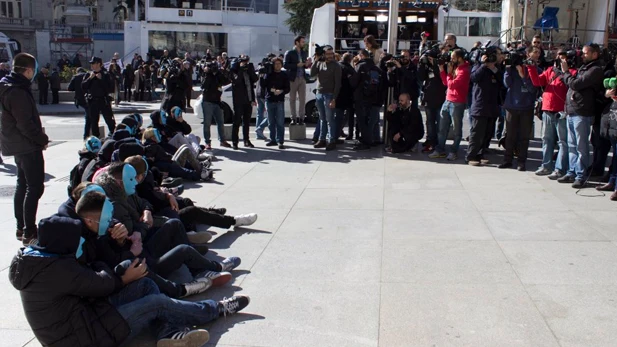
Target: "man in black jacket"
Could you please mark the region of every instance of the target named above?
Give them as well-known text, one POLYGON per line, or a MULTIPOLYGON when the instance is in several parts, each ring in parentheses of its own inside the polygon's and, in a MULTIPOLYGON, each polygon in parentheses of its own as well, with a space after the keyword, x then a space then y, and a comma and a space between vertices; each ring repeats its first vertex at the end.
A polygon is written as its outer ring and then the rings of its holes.
POLYGON ((423 153, 431 153, 437 144, 437 137, 439 126, 439 122, 441 109, 445 101, 447 88, 443 83, 440 77, 439 67, 435 58, 425 55, 421 60, 418 70, 418 78, 422 84, 423 97, 421 101, 424 107, 426 114, 426 141, 422 150, 423 153))
POLYGON ((169 114, 174 106, 180 107, 184 112, 186 101, 186 94, 185 90, 190 87, 187 83, 184 73, 185 68, 179 59, 173 59, 171 62, 165 76, 166 86, 166 92, 162 104, 161 109, 169 114))
POLYGON ((285 52, 283 64, 290 82, 290 93, 291 125, 298 123, 303 124, 305 116, 306 80, 305 79, 305 68, 310 67, 310 60, 307 56, 307 52, 303 49, 305 44, 305 37, 300 35, 294 38, 294 48, 285 52), (296 100, 299 101, 298 109, 296 109, 296 100))
POLYGON ((413 106, 417 107, 418 105, 419 89, 418 72, 417 66, 411 62, 411 56, 409 50, 402 50, 400 60, 396 59, 393 59, 389 62, 395 65, 391 68, 388 68, 388 81, 390 86, 394 88, 394 98, 398 99, 399 95, 404 94, 404 93, 409 95, 413 106))
POLYGON ((192 346, 206 343, 210 337, 206 330, 184 330, 184 326, 202 325, 220 316, 236 313, 248 305, 249 297, 239 296, 219 302, 208 300, 193 302, 173 300, 161 294, 152 280, 144 278, 148 271, 146 263, 137 259, 133 260, 121 276, 115 274, 104 264, 96 262, 88 266, 81 265, 76 259, 81 254, 80 237, 82 227, 80 221, 58 216, 54 216, 40 221, 41 239, 39 245, 19 250, 11 262, 9 278, 13 286, 20 291, 22 303, 28 322, 40 343, 45 346, 90 346, 109 347, 118 346, 136 336, 142 331, 157 322, 157 346, 192 346))
POLYGON ((356 73, 351 63, 354 56, 350 53, 345 53, 340 64, 342 69, 341 88, 336 100, 335 119, 337 123, 337 128, 338 132, 336 136, 337 140, 340 136, 344 136, 344 127, 347 122, 349 124, 347 139, 352 141, 355 127, 356 139, 359 135, 354 117, 353 92, 350 81, 356 73))
POLYGON ((247 55, 243 55, 237 61, 231 65, 230 73, 230 77, 232 84, 232 93, 234 108, 234 113, 232 135, 233 149, 238 149, 240 123, 242 123, 244 147, 254 148, 254 145, 250 142, 249 135, 250 120, 252 113, 252 107, 257 105, 256 102, 254 85, 258 80, 253 64, 249 63, 250 59, 247 55))
POLYGON ((82 88, 82 83, 84 78, 87 74, 85 69, 81 68, 77 68, 77 74, 73 76, 68 86, 68 90, 74 92, 74 100, 76 108, 82 107, 85 111, 85 119, 84 133, 83 138, 86 139, 90 136, 91 130, 90 117, 88 112, 88 108, 84 92, 82 88))
POLYGON ((59 91, 61 87, 61 79, 57 69, 53 69, 52 73, 49 79, 50 83, 50 86, 52 94, 52 104, 59 104, 59 91))
POLYGON ((47 147, 49 140, 48 136, 44 133, 37 107, 30 88, 38 69, 38 63, 32 55, 21 53, 16 55, 12 63, 13 69, 12 73, 0 80, 0 102, 2 109, 0 121, 0 140, 1 152, 6 156, 14 156, 17 169, 17 182, 14 197, 14 213, 17 223, 16 237, 26 245, 32 242, 36 242, 37 236, 36 216, 39 200, 43 194, 45 174, 43 152, 47 147))
POLYGON ((49 80, 48 71, 46 68, 42 68, 40 72, 37 73, 36 79, 38 87, 39 93, 39 105, 48 105, 49 84, 49 80))
POLYGON ((99 127, 98 126, 100 114, 102 114, 110 134, 114 132, 115 128, 115 121, 112 109, 109 95, 114 91, 114 85, 111 76, 103 67, 102 59, 98 57, 94 57, 90 60, 91 72, 83 78, 82 86, 88 105, 88 113, 90 117, 91 133, 93 136, 100 137, 99 127))
POLYGON ((603 78, 604 74, 602 64, 599 59, 601 51, 597 44, 591 44, 583 47, 583 64, 575 75, 570 74, 566 56, 560 56, 562 71, 566 71, 561 78, 569 88, 566 97, 566 107, 568 134, 568 145, 570 149, 570 160, 568 172, 562 177, 557 180, 561 183, 572 183, 573 188, 582 188, 584 184, 584 174, 591 164, 590 157, 590 137, 591 127, 595 114, 602 111, 597 109, 596 104, 597 97, 603 92, 603 78))
POLYGON ((273 72, 266 74, 261 81, 261 86, 265 91, 265 96, 270 134, 270 141, 265 145, 270 146, 276 146, 278 142, 279 149, 284 149, 285 121, 284 104, 285 96, 290 90, 290 84, 287 75, 282 71, 283 63, 280 58, 272 58, 273 68, 273 72))
POLYGON ((404 93, 398 97, 398 104, 393 104, 389 106, 389 111, 391 112, 388 133, 390 140, 390 146, 389 151, 392 153, 400 153, 408 151, 412 149, 424 135, 424 128, 422 122, 422 117, 417 105, 413 105, 408 94, 404 93))
POLYGON ((202 104, 204 119, 203 132, 207 150, 211 150, 211 141, 210 128, 213 117, 215 119, 217 126, 220 143, 222 147, 231 147, 225 139, 224 130, 224 122, 221 105, 222 87, 230 83, 229 79, 225 75, 223 71, 219 70, 218 66, 216 62, 208 62, 204 70, 205 73, 202 85, 202 93, 203 97, 202 104))
POLYGON ((379 121, 379 113, 382 103, 382 92, 384 83, 381 70, 376 65, 367 50, 361 50, 359 54, 360 60, 356 66, 356 73, 350 81, 352 88, 354 88, 354 106, 360 126, 361 137, 359 141, 353 148, 355 150, 368 150, 373 143, 373 137, 374 129, 379 121))

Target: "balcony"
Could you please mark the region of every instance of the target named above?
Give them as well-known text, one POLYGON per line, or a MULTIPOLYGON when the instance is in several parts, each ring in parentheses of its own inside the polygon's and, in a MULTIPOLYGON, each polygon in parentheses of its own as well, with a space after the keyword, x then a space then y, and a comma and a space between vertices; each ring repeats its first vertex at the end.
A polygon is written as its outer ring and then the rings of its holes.
POLYGON ((35 30, 43 24, 41 22, 33 19, 23 18, 0 18, 0 30, 35 30))
POLYGON ((150 22, 169 23, 180 23, 226 25, 274 27, 278 25, 278 20, 277 16, 278 6, 267 7, 269 3, 277 4, 277 0, 170 0, 151 0, 148 5, 146 20, 150 22))

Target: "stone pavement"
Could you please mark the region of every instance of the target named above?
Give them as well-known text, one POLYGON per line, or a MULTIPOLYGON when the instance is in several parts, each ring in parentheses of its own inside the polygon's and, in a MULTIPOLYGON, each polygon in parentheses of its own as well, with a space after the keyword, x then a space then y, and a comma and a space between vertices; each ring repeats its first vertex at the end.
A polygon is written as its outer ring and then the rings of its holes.
MULTIPOLYGON (((577 196, 572 188, 526 172, 470 167, 459 162, 430 161, 421 153, 385 157, 379 149, 356 153, 347 146, 335 152, 315 151, 307 142, 287 142, 288 150, 266 148, 263 141, 253 141, 259 147, 253 150, 216 150, 217 183, 195 184, 184 193, 201 205, 226 207, 230 214, 257 212, 260 220, 249 229, 238 231, 213 230, 217 235, 211 246, 213 257, 239 255, 243 260, 231 285, 208 292, 206 296, 217 300, 235 293, 251 295, 251 303, 244 313, 223 319, 207 326, 212 336, 209 346, 385 346, 435 346, 608 347, 617 345, 617 219, 615 211, 617 204, 604 197, 577 196)), ((11 159, 0 171, 0 222, 4 231, 0 236, 0 305, 4 312, 0 321, 0 346, 38 346, 23 315, 18 293, 8 282, 8 265, 19 244, 13 238, 11 159)), ((39 217, 48 216, 66 198, 66 176, 75 163, 80 142, 70 141, 51 146, 46 152, 48 177, 46 191, 41 201, 39 217)), ((154 346, 152 341, 145 338, 132 346, 154 346)), ((597 195, 590 188, 583 195, 597 195)), ((527 166, 535 169, 536 160, 527 166)))
MULTIPOLYGON (((160 108, 161 101, 155 102, 122 102, 117 106, 113 105, 112 108, 114 114, 120 114, 139 113, 148 114, 160 108)), ((61 102, 56 105, 37 105, 40 115, 55 115, 59 116, 68 115, 83 115, 85 111, 81 108, 76 108, 74 102, 61 102)))

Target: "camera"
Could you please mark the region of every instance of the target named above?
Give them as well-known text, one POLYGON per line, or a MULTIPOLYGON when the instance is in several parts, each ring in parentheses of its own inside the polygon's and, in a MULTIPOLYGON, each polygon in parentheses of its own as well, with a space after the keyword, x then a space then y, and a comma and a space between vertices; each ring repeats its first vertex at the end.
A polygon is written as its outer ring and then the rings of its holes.
POLYGON ((273 64, 271 60, 272 55, 268 55, 270 56, 263 58, 261 62, 258 66, 259 66, 258 73, 263 75, 264 74, 269 74, 273 72, 274 68, 273 64))
POLYGON ((434 59, 438 59, 441 54, 438 43, 423 52, 419 60, 420 64, 431 65, 430 60, 429 62, 429 57, 434 59))
POLYGON ((386 62, 385 64, 387 68, 391 68, 396 66, 397 65, 393 62, 398 60, 399 64, 405 57, 402 55, 390 55, 390 57, 387 57, 386 55, 386 62))
POLYGON ((238 62, 248 62, 250 61, 250 57, 248 55, 244 55, 238 58, 238 62))
POLYGON ((517 66, 521 65, 526 64, 526 56, 523 52, 515 50, 511 50, 506 53, 505 61, 504 59, 504 64, 507 66, 517 66))
POLYGON ((321 46, 317 44, 314 44, 315 50, 315 55, 324 56, 325 52, 325 46, 321 46))
POLYGON ((212 61, 211 62, 207 62, 205 65, 206 68, 208 68, 208 73, 213 74, 217 72, 218 72, 219 68, 218 64, 216 62, 212 61))
POLYGON ((566 56, 567 63, 569 67, 576 68, 579 64, 580 57, 579 56, 578 52, 575 50, 561 50, 557 53, 557 57, 555 60, 555 67, 561 69, 561 56, 566 56))

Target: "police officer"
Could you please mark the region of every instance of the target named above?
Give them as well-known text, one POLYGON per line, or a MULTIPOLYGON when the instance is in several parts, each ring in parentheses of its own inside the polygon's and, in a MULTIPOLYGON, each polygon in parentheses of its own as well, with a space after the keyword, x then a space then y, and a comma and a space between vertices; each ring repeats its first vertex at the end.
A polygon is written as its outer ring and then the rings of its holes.
POLYGON ((102 113, 110 134, 114 132, 115 128, 115 121, 111 106, 109 94, 113 92, 114 85, 111 77, 107 71, 103 68, 102 59, 95 56, 90 60, 91 71, 84 79, 82 83, 82 88, 86 98, 91 127, 91 132, 93 136, 100 137, 98 125, 100 114, 102 113))

